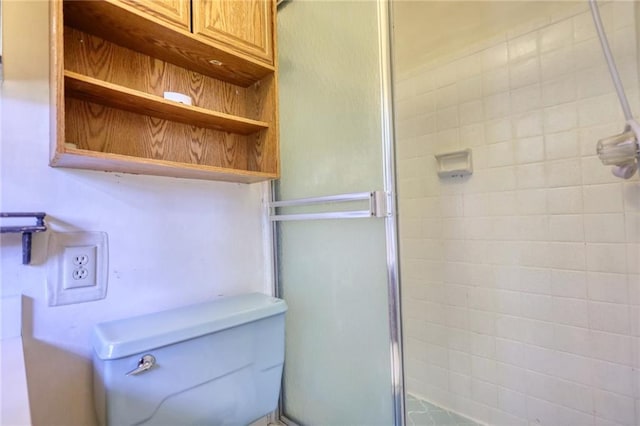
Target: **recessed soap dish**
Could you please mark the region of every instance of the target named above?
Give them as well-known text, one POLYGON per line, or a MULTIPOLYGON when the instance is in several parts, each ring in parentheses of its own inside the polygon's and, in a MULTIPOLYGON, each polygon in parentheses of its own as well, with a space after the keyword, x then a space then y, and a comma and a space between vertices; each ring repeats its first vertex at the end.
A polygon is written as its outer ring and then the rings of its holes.
POLYGON ((435 155, 437 162, 437 172, 439 177, 444 178, 462 177, 470 175, 473 173, 472 157, 472 149, 459 150, 461 151, 449 152, 435 155))

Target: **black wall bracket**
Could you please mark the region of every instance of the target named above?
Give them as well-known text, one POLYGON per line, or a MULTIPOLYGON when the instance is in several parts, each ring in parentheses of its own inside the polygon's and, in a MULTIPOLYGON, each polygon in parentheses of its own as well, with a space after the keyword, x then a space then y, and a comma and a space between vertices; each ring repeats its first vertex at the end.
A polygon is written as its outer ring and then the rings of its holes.
POLYGON ((32 217, 36 219, 36 225, 32 226, 0 226, 0 233, 22 233, 22 264, 30 264, 31 258, 31 253, 32 233, 37 232, 43 232, 47 230, 44 220, 46 213, 36 212, 38 213, 30 213, 19 212, 15 213, 0 213, 0 218, 15 218, 32 217))

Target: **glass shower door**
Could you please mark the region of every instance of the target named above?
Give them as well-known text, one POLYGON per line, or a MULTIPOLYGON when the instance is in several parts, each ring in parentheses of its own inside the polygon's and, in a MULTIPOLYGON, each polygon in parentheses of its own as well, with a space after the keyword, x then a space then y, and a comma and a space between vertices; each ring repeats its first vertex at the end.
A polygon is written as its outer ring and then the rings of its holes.
POLYGON ((385 141, 386 115, 383 92, 384 71, 380 27, 382 6, 375 2, 329 2, 296 0, 284 4, 278 12, 282 177, 275 186, 276 224, 278 292, 287 302, 286 347, 281 414, 284 421, 306 425, 398 425, 402 416, 397 397, 401 398, 398 347, 394 318, 397 305, 392 289, 395 241, 388 235, 395 219, 378 210, 382 217, 368 216, 371 206, 367 194, 377 190, 378 202, 391 190, 388 180, 389 146, 385 141))

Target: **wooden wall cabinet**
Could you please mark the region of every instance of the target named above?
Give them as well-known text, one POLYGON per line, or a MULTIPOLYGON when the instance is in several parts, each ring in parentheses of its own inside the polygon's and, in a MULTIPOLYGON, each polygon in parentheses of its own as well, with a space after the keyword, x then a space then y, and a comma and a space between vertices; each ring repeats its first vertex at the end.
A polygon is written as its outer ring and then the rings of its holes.
MULTIPOLYGON (((52 57, 51 64, 52 128, 51 165, 64 167, 240 182, 255 182, 279 177, 278 121, 276 64, 246 53, 245 45, 233 46, 227 40, 197 35, 168 18, 155 15, 157 3, 172 5, 177 8, 190 3, 185 0, 161 0, 134 2, 135 0, 67 1, 53 0, 52 5, 52 57), (185 93, 193 99, 193 106, 185 105, 163 99, 165 91, 185 93)), ((275 5, 273 0, 260 0, 270 12, 270 55, 274 59, 273 28, 275 5)), ((234 0, 219 0, 215 3, 239 3, 234 0)))
POLYGON ((228 1, 220 0, 200 0, 193 3, 193 33, 218 41, 268 63, 273 64, 273 21, 271 6, 268 2, 261 0, 228 1))
POLYGON ((189 31, 191 30, 191 7, 190 0, 117 0, 122 3, 130 6, 159 19, 183 29, 189 31))

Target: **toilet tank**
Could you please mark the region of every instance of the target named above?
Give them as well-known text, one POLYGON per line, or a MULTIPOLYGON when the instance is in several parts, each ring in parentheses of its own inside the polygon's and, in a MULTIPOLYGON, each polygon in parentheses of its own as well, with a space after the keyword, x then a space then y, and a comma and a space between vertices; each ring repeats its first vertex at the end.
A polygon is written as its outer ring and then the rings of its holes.
POLYGON ((224 298, 214 301, 146 315, 102 323, 95 326, 92 334, 94 377, 94 397, 98 421, 104 425, 246 425, 275 410, 279 394, 284 356, 284 316, 287 306, 283 300, 255 293, 224 298))

